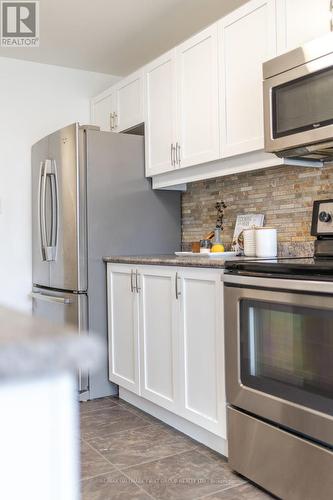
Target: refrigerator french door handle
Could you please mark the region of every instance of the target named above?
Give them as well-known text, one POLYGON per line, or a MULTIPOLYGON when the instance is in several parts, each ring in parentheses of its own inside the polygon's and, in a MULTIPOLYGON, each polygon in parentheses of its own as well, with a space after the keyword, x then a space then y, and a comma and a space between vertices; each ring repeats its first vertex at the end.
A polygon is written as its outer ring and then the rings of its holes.
POLYGON ((41 163, 40 174, 39 204, 40 202, 39 216, 41 240, 41 244, 42 258, 44 261, 48 261, 46 253, 47 244, 46 223, 46 182, 47 178, 46 173, 46 165, 47 159, 41 163))
POLYGON ((37 292, 32 292, 30 295, 31 298, 34 299, 46 301, 50 302, 54 302, 66 305, 71 304, 71 300, 69 298, 54 296, 37 292))
POLYGON ((41 218, 41 228, 43 251, 43 259, 46 261, 55 261, 56 246, 56 242, 58 229, 57 225, 58 213, 57 215, 58 207, 58 199, 57 186, 55 162, 49 158, 44 161, 44 174, 42 184, 41 218), (46 207, 46 197, 47 181, 48 177, 50 181, 51 195, 52 198, 51 203, 51 228, 49 242, 47 236, 46 207))
POLYGON ((52 260, 55 260, 56 256, 58 238, 59 220, 59 206, 58 185, 58 181, 56 161, 52 160, 52 172, 50 175, 51 186, 52 206, 52 223, 50 243, 52 250, 51 249, 52 256, 52 260))

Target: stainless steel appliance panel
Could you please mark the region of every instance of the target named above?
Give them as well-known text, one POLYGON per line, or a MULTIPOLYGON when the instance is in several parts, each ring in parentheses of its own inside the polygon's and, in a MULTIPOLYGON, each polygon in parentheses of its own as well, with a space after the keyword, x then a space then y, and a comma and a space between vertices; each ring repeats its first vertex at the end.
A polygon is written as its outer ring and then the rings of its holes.
POLYGON ((303 46, 264 63, 263 68, 264 82, 263 86, 264 114, 265 150, 276 154, 281 157, 292 157, 328 161, 333 157, 333 119, 332 96, 333 62, 333 33, 307 43, 303 46))
MULTIPOLYGON (((293 68, 264 81, 263 87, 264 97, 264 116, 265 138, 265 150, 268 152, 274 152, 282 150, 296 148, 322 142, 332 142, 333 134, 333 125, 329 125, 317 128, 313 127, 309 130, 307 130, 280 137, 273 137, 273 114, 272 95, 274 87, 277 87, 310 75, 333 66, 333 53, 322 58, 317 59, 301 66, 293 68)), ((289 114, 293 111, 293 119, 297 119, 297 114, 301 115, 304 109, 304 99, 300 103, 294 96, 294 110, 289 109, 289 114), (296 107, 299 103, 299 108, 296 107)), ((306 109, 311 113, 312 106, 316 103, 307 102, 306 109)), ((318 117, 314 116, 313 122, 318 121, 318 117)), ((324 143, 322 147, 324 150, 324 143)))
MULTIPOLYGON (((250 277, 225 275, 225 308, 227 312, 225 316, 226 348, 226 379, 227 401, 236 407, 257 415, 270 421, 323 442, 333 445, 333 415, 325 412, 323 408, 329 399, 320 400, 310 393, 305 393, 304 398, 298 400, 294 398, 296 391, 292 390, 291 400, 287 399, 288 387, 284 389, 285 397, 273 391, 264 390, 246 385, 241 375, 241 303, 246 300, 257 301, 263 304, 293 307, 308 311, 314 311, 331 314, 333 307, 333 296, 327 295, 332 287, 332 283, 309 282, 284 279, 254 278, 250 277), (311 396, 316 403, 311 407, 311 396), (315 293, 315 289, 321 289, 321 293, 315 293), (307 290, 308 284, 309 293, 301 293, 307 290)), ((325 327, 325 334, 331 339, 333 335, 333 329, 329 321, 325 327)), ((316 356, 320 355, 320 351, 314 352, 316 356)))
MULTIPOLYGON (((89 319, 90 329, 107 345, 107 314, 106 273, 102 257, 110 255, 139 255, 171 253, 180 248, 181 240, 181 197, 179 192, 152 190, 150 179, 145 178, 144 163, 144 138, 140 136, 88 130, 81 134, 86 137, 87 159, 87 208, 89 319)), ((105 358, 98 372, 92 374, 90 381, 90 394, 92 398, 104 396, 109 389, 108 376, 107 347, 105 350, 105 358)))
POLYGON ((80 178, 84 174, 85 166, 84 161, 79 162, 78 124, 73 124, 54 133, 49 136, 49 156, 53 162, 55 171, 57 201, 55 208, 57 212, 55 217, 58 226, 56 244, 54 255, 50 262, 50 287, 63 290, 87 291, 87 282, 85 258, 80 253, 86 246, 85 236, 80 234, 80 217, 85 217, 85 193, 80 193, 80 188, 86 189, 80 178), (83 244, 79 245, 82 240, 83 244))
POLYGON ((333 451, 317 445, 232 408, 227 407, 228 423, 228 457, 229 465, 235 470, 282 499, 295 500, 325 500, 332 498, 333 484, 332 466, 333 462, 333 451))
POLYGON ((46 260, 44 251, 45 225, 50 216, 49 212, 50 208, 45 199, 47 184, 44 184, 44 171, 46 162, 49 158, 48 143, 47 137, 35 144, 32 148, 32 155, 31 159, 32 163, 31 179, 32 185, 32 279, 34 284, 38 284, 44 286, 50 286, 50 262, 46 260))
MULTIPOLYGON (((32 300, 32 311, 34 316, 40 317, 46 319, 51 322, 59 325, 73 327, 79 334, 88 331, 88 298, 86 294, 79 294, 63 292, 49 289, 34 287, 31 294, 32 300)), ((88 375, 82 371, 79 375, 79 388, 80 392, 88 390, 88 375)))

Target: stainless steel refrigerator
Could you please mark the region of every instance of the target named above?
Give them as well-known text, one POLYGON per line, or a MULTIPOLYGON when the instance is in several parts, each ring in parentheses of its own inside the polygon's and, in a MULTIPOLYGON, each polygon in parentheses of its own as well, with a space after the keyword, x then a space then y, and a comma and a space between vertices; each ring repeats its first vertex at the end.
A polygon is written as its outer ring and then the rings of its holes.
POLYGON ((57 131, 36 143, 32 148, 32 265, 33 273, 32 306, 34 315, 45 317, 54 322, 74 325, 79 333, 85 331, 102 339, 105 346, 104 360, 96 373, 81 373, 79 377, 79 388, 82 399, 91 399, 116 393, 116 387, 108 381, 107 344, 107 317, 106 272, 102 257, 106 255, 121 255, 170 253, 181 248, 181 217, 180 194, 174 191, 152 191, 150 180, 144 175, 144 138, 140 136, 98 131, 96 127, 80 126, 76 123, 57 131))

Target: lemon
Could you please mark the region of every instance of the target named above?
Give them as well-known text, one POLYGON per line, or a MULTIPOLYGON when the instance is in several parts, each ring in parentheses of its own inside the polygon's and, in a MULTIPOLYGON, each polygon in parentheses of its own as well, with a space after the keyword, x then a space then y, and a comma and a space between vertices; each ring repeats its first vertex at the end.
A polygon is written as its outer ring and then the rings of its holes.
POLYGON ((224 246, 221 244, 214 244, 212 248, 211 247, 211 252, 215 253, 220 252, 224 252, 224 246))

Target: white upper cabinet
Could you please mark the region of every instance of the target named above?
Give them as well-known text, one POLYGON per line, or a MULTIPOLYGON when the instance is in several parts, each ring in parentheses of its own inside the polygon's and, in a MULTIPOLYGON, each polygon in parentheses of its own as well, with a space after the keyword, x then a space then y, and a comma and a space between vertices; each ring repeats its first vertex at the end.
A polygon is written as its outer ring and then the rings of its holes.
POLYGON ((102 131, 111 131, 112 123, 112 115, 114 107, 114 96, 111 90, 107 91, 91 100, 91 121, 93 125, 99 126, 102 131))
POLYGON ((178 167, 184 167, 218 159, 220 151, 219 144, 218 76, 217 31, 217 25, 216 23, 180 45, 177 49, 177 141, 176 148, 178 167))
POLYGON ((153 188, 161 188, 182 185, 189 182, 286 163, 285 160, 264 152, 263 104, 262 85, 262 63, 279 54, 297 47, 310 40, 328 33, 332 28, 332 9, 331 0, 250 0, 244 5, 118 83, 110 89, 92 100, 91 110, 92 122, 105 130, 122 132, 144 122, 145 134, 146 176, 153 177, 153 188))
POLYGON ((278 49, 279 53, 287 51, 302 45, 306 42, 323 35, 331 31, 332 13, 331 0, 277 0, 277 16, 278 38, 278 49))
POLYGON ((91 100, 91 118, 92 124, 99 126, 102 131, 107 131, 120 132, 134 127, 144 122, 144 107, 143 70, 139 70, 125 78, 109 89, 91 100))
POLYGON ((115 112, 115 131, 118 132, 124 131, 144 122, 144 106, 143 75, 143 70, 139 70, 123 80, 118 84, 114 88, 115 112))
POLYGON ((175 50, 172 50, 145 67, 145 73, 146 105, 145 115, 146 175, 149 176, 172 170, 175 166, 176 118, 176 65, 175 50))
POLYGON ((227 157, 264 148, 263 112, 262 79, 262 63, 276 55, 275 0, 253 0, 224 18, 219 23, 220 75, 221 115, 221 157, 227 157))

